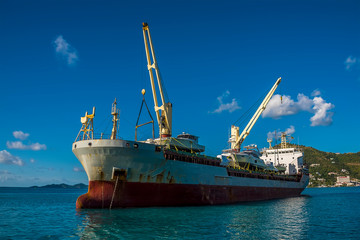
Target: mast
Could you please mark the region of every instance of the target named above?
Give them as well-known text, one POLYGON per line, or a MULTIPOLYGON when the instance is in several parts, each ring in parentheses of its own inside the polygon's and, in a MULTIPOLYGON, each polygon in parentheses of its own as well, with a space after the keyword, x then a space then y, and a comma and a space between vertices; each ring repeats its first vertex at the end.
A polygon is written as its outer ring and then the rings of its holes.
MULTIPOLYGON (((265 109, 267 105, 281 81, 281 78, 278 78, 276 82, 271 89, 264 99, 255 113, 243 131, 239 137, 236 137, 230 140, 231 144, 231 149, 236 151, 240 151, 241 145, 246 138, 249 134, 254 125, 258 119, 259 117, 265 109)), ((230 126, 232 127, 232 133, 234 128, 234 131, 239 131, 239 128, 235 126, 230 126)))
POLYGON ((143 33, 145 48, 147 59, 147 66, 149 73, 151 85, 154 101, 154 106, 157 120, 159 128, 159 133, 160 137, 171 137, 172 133, 172 105, 170 102, 166 102, 164 96, 162 82, 154 51, 150 32, 149 27, 147 23, 143 23, 143 33), (158 87, 161 98, 162 105, 159 107, 156 91, 153 70, 154 70, 156 75, 158 87), (151 55, 149 54, 151 50, 151 55))
POLYGON ((269 144, 269 149, 272 149, 272 144, 271 146, 272 140, 273 139, 267 139, 267 141, 269 144))
POLYGON ((111 137, 110 139, 114 140, 115 139, 116 139, 117 132, 117 128, 118 124, 117 125, 118 120, 119 110, 118 111, 117 106, 116 97, 115 100, 113 104, 112 103, 112 108, 111 115, 113 115, 113 125, 111 137))
POLYGON ((282 148, 287 148, 287 138, 286 140, 287 136, 286 132, 282 132, 281 135, 281 148, 284 149, 282 148))

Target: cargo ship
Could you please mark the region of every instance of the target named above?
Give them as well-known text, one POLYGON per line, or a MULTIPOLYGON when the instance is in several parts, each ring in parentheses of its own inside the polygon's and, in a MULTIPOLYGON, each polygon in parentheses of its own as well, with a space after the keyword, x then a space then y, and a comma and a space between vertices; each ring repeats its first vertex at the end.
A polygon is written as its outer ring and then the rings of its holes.
MULTIPOLYGON (((72 146, 72 151, 81 163, 88 176, 89 184, 88 192, 77 198, 76 208, 109 208, 163 206, 190 206, 224 204, 299 196, 307 185, 309 180, 308 171, 302 166, 298 166, 297 174, 287 174, 281 173, 273 166, 267 164, 251 149, 240 151, 243 142, 273 94, 281 79, 278 79, 240 136, 239 127, 231 126, 231 147, 215 157, 204 155, 205 146, 199 144, 199 137, 184 132, 176 137, 172 137, 172 105, 164 96, 163 84, 156 59, 148 24, 144 23, 142 27, 152 92, 157 125, 159 129, 159 138, 154 138, 155 123, 144 97, 140 110, 145 106, 152 121, 139 125, 139 117, 135 129, 135 140, 123 140, 118 137, 118 126, 119 114, 116 99, 113 104, 111 112, 113 125, 111 135, 107 138, 102 132, 98 137, 94 130, 93 122, 95 115, 95 106, 91 114, 86 113, 81 119, 82 126, 72 146), (137 129, 148 124, 152 124, 153 130, 153 138, 143 141, 137 140, 137 129), (161 98, 161 104, 158 103, 158 92, 161 98)), ((143 97, 146 90, 142 90, 143 97)))

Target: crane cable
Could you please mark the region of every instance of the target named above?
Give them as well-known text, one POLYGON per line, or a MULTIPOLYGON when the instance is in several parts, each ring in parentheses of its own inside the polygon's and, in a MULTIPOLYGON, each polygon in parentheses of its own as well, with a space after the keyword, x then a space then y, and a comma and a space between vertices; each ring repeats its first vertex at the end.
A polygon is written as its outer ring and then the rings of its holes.
POLYGON ((266 91, 262 96, 258 98, 258 99, 244 114, 232 124, 235 125, 238 123, 240 124, 238 125, 242 125, 249 117, 254 108, 255 108, 262 99, 264 99, 264 95, 265 97, 267 93, 266 91))

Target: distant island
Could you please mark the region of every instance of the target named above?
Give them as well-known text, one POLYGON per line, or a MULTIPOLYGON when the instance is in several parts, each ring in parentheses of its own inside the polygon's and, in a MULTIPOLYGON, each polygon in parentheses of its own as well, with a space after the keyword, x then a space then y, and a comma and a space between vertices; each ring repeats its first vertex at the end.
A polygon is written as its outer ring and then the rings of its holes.
POLYGON ((45 188, 62 189, 88 189, 88 185, 86 185, 81 183, 73 185, 70 185, 62 183, 63 184, 53 184, 42 186, 33 186, 29 188, 45 188))

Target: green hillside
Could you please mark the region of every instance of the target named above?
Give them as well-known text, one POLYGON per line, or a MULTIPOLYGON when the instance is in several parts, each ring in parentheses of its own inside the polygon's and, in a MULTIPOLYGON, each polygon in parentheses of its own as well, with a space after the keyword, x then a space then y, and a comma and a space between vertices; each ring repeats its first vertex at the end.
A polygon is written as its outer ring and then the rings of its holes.
POLYGON ((337 176, 345 176, 349 175, 353 180, 353 178, 360 179, 360 152, 356 153, 345 153, 343 154, 327 152, 320 151, 311 147, 301 146, 304 150, 304 157, 305 163, 309 166, 310 173, 313 177, 311 180, 312 184, 310 185, 313 187, 323 185, 330 186, 335 184, 337 176))

